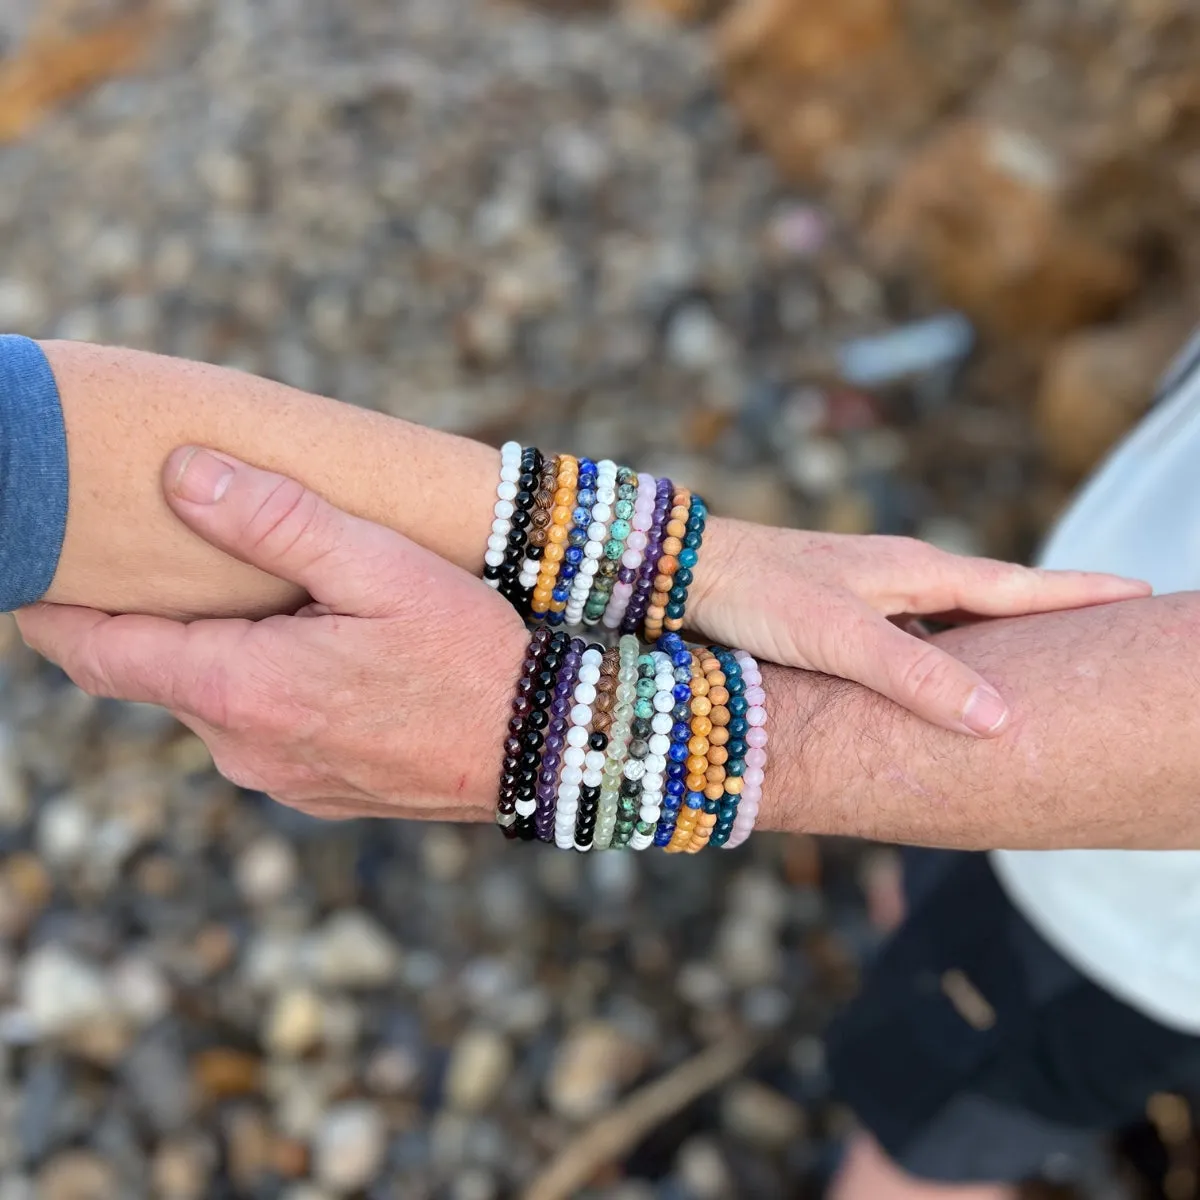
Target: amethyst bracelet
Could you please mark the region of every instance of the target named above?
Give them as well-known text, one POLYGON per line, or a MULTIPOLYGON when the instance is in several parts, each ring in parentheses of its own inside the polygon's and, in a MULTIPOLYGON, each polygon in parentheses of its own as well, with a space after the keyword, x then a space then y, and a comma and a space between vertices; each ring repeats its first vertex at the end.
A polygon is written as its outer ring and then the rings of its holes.
POLYGON ((535 830, 538 841, 554 842, 556 806, 568 720, 571 709, 574 686, 579 674, 585 645, 582 639, 576 638, 567 643, 549 707, 550 719, 546 732, 536 795, 535 830))

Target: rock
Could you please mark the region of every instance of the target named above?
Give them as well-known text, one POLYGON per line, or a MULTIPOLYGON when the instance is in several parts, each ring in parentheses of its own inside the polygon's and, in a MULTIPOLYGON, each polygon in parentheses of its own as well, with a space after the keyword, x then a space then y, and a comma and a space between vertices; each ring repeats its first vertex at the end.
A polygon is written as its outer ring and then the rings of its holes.
POLYGON ((644 1050, 610 1024, 593 1022, 570 1031, 560 1046, 546 1083, 547 1100, 556 1114, 572 1121, 587 1121, 610 1107, 621 1089, 634 1079, 644 1063, 644 1050))
POLYGON ((950 553, 971 556, 981 555, 985 551, 980 534, 967 522, 954 516, 930 517, 919 525, 915 533, 918 538, 950 553))
POLYGON ((727 980, 714 964, 706 960, 696 960, 684 964, 680 967, 676 982, 676 989, 681 999, 690 1006, 703 1009, 719 1009, 727 1003, 730 990, 727 980))
POLYGON ((192 1120, 194 1109, 194 1093, 182 1038, 169 1022, 152 1030, 137 1042, 121 1064, 121 1075, 135 1108, 143 1120, 160 1135, 181 1132, 192 1120))
POLYGON ((216 1161, 216 1148, 205 1135, 193 1134, 165 1141, 158 1147, 151 1165, 151 1180, 156 1200, 204 1200, 210 1193, 210 1185, 216 1161))
POLYGON ((1152 399, 1158 377, 1178 349, 1185 332, 1176 314, 1158 315, 1118 325, 1084 331, 1064 341, 1052 354, 1043 372, 1036 405, 1036 422, 1047 454, 1054 466, 1069 480, 1077 480, 1087 473, 1140 417, 1152 399))
POLYGON ((70 868, 78 864, 87 853, 95 824, 92 814, 79 797, 68 793, 47 802, 40 809, 36 835, 38 852, 48 865, 56 869, 70 868))
POLYGON ((202 1051, 193 1059, 192 1068, 194 1082, 201 1096, 210 1101, 220 1101, 253 1094, 260 1090, 262 1079, 262 1065, 259 1059, 249 1054, 230 1048, 217 1047, 202 1051))
POLYGON ((672 363, 686 370, 700 372, 711 370, 727 361, 733 352, 729 336, 706 304, 689 303, 677 310, 672 316, 667 327, 665 347, 668 358, 672 363))
POLYGON ((228 1173, 235 1187, 243 1194, 253 1194, 272 1169, 271 1151, 272 1134, 262 1113, 252 1108, 240 1107, 228 1114, 226 1125, 226 1157, 228 1173))
POLYGON ((333 1098, 343 1095, 355 1085, 354 1073, 348 1062, 331 1059, 312 1061, 275 1060, 268 1065, 263 1087, 272 1102, 275 1128, 287 1138, 307 1141, 311 1140, 328 1110, 333 1098))
POLYGON ((40 1033, 50 1036, 70 1033, 114 1015, 114 1001, 105 975, 97 967, 60 946, 52 943, 38 947, 22 963, 18 987, 19 1001, 40 1033))
POLYGON ((743 1080, 734 1084, 726 1090, 722 1099, 722 1123, 730 1134, 764 1149, 773 1150, 783 1149, 803 1136, 806 1126, 806 1117, 802 1108, 778 1092, 756 1082, 743 1080))
POLYGON ((681 1147, 675 1163, 674 1173, 684 1188, 690 1200, 719 1200, 734 1195, 734 1184, 718 1143, 708 1138, 696 1136, 690 1139, 681 1147))
POLYGON ((1108 316, 1132 294, 1140 279, 1140 266, 1131 249, 1085 221, 1070 203, 1077 182, 1072 175, 1086 168, 1020 128, 966 118, 935 133, 926 146, 903 167, 881 209, 872 231, 873 245, 888 269, 902 268, 931 277, 945 299, 1001 337, 1060 335, 1108 316))
POLYGON ((813 437, 794 444, 784 460, 784 467, 789 479, 805 494, 813 498, 822 498, 838 491, 843 487, 850 473, 850 458, 842 443, 832 438, 813 437))
POLYGON ((730 916, 723 920, 716 934, 714 952, 721 971, 733 986, 743 988, 772 982, 779 977, 782 967, 781 951, 776 934, 768 925, 745 917, 730 916))
POLYGON ((450 1186, 450 1200, 496 1200, 500 1193, 497 1181, 490 1173, 479 1168, 469 1168, 456 1175, 450 1186))
POLYGON ((864 0, 849 6, 833 0, 741 0, 731 5, 717 35, 727 93, 743 119, 787 175, 805 182, 816 179, 853 182, 855 197, 869 182, 887 177, 888 149, 928 126, 966 73, 993 58, 999 13, 972 12, 976 37, 963 37, 956 10, 936 0, 864 0))
POLYGON ((37 1178, 37 1200, 121 1200, 122 1190, 116 1171, 106 1160, 88 1151, 78 1150, 63 1153, 50 1160, 39 1172, 37 1178))
POLYGON ((117 1008, 135 1027, 143 1028, 155 1023, 170 1010, 172 999, 171 989, 161 970, 147 957, 134 953, 125 956, 112 967, 108 975, 108 985, 117 1008))
POLYGON ((339 1105, 328 1112, 316 1133, 313 1146, 313 1170, 317 1182, 334 1193, 340 1195, 356 1192, 365 1187, 373 1180, 383 1165, 388 1139, 387 1127, 379 1108, 364 1102, 353 1102, 339 1105))
POLYGON ((313 938, 309 952, 314 977, 318 982, 334 987, 354 989, 383 987, 395 981, 401 962, 400 950, 387 932, 374 917, 361 910, 343 910, 331 916, 313 938))
POLYGON ((442 882, 451 882, 461 877, 469 862, 470 857, 468 845, 460 832, 452 826, 433 825, 424 835, 421 845, 425 872, 429 878, 442 882))
POLYGON ((0 1177, 0 1200, 38 1200, 34 1181, 27 1176, 7 1173, 0 1177))
POLYGON ((282 992, 267 1015, 262 1035, 263 1043, 272 1055, 289 1058, 300 1057, 315 1047, 322 1039, 324 1024, 324 1008, 322 998, 310 988, 298 987, 282 992))
POLYGON ((484 1110, 494 1102, 508 1079, 513 1066, 513 1056, 508 1042, 499 1034, 488 1028, 476 1028, 461 1035, 453 1048, 444 1085, 446 1100, 450 1107, 461 1112, 472 1113, 484 1110))
POLYGON ((0 829, 14 829, 22 825, 28 819, 30 808, 30 797, 28 783, 21 765, 18 750, 13 732, 6 727, 0 727, 0 829))
POLYGON ((407 1048, 400 1046, 385 1046, 374 1053, 367 1062, 364 1073, 364 1081, 370 1090, 381 1096, 395 1096, 404 1094, 415 1086, 421 1075, 421 1063, 417 1056, 407 1048))
POLYGON ((280 837, 266 836, 253 841, 239 856, 235 866, 235 879, 240 892, 252 905, 263 906, 277 902, 289 894, 295 886, 300 871, 295 851, 287 841, 280 837))

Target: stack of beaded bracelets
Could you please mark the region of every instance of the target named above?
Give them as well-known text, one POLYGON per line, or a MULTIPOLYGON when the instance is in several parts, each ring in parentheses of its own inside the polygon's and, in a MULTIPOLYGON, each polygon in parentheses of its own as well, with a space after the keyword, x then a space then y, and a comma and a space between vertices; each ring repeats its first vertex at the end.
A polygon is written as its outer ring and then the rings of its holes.
POLYGON ((501 469, 492 529, 485 556, 484 578, 528 618, 555 626, 602 626, 625 634, 642 633, 647 641, 656 641, 664 631, 682 630, 689 589, 701 549, 707 517, 705 501, 668 481, 612 463, 567 455, 544 456, 536 449, 509 442, 501 449, 501 469))
POLYGON ((759 668, 750 654, 715 648, 691 650, 674 631, 665 633, 650 651, 628 634, 611 650, 541 625, 532 635, 512 705, 495 821, 508 838, 552 842, 562 849, 662 848, 670 852, 698 852, 708 845, 735 848, 748 838, 757 816, 766 763, 766 697, 759 668))

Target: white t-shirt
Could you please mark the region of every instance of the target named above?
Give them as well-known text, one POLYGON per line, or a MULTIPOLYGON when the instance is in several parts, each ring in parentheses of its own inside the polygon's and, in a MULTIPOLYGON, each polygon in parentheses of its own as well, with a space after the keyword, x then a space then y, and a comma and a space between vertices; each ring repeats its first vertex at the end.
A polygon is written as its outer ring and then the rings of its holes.
MULTIPOLYGON (((1052 945, 1079 969, 1125 1002, 1172 1028, 1200 1035, 1200 852, 1078 851, 993 853, 993 865, 1013 902, 1052 945)), ((1109 571, 1149 580, 1159 594, 1200 589, 1200 351, 1200 337, 1168 377, 1163 398, 1087 484, 1051 536, 1040 559, 1045 566, 1109 571)))

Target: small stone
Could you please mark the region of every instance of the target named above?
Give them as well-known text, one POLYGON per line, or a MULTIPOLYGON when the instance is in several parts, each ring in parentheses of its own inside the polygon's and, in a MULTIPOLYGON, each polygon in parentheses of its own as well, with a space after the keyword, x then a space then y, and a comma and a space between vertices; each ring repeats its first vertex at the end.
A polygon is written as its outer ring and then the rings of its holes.
POLYGON ((780 1150, 803 1136, 806 1126, 805 1112, 801 1107, 775 1090, 753 1081, 740 1081, 726 1090, 722 1102, 722 1123, 731 1135, 768 1150, 780 1150))
POLYGON ((47 864, 56 869, 70 868, 77 865, 87 853, 94 831, 94 821, 91 813, 77 796, 66 794, 45 803, 41 808, 37 824, 36 839, 38 851, 47 864))
POLYGON ((279 1200, 333 1200, 332 1194, 328 1191, 309 1183, 298 1183, 280 1194, 279 1200))
POLYGON ((51 1036, 75 1031, 113 1015, 114 1003, 105 975, 95 966, 56 944, 46 944, 33 951, 22 964, 18 987, 19 1001, 40 1033, 51 1036))
POLYGON ((194 1080, 201 1094, 208 1100, 219 1101, 254 1094, 260 1089, 262 1076, 260 1060, 254 1056, 229 1048, 217 1047, 200 1052, 193 1061, 192 1068, 194 1080))
POLYGON ((109 987, 118 1008, 135 1026, 141 1028, 154 1024, 170 1010, 172 998, 170 986, 160 969, 148 958, 135 954, 129 954, 117 962, 109 972, 109 987))
POLYGON ((778 978, 782 967, 780 947, 774 932, 767 926, 756 920, 731 915, 722 922, 717 932, 715 951, 717 961, 725 977, 736 987, 750 987, 771 982, 778 978))
POLYGON ((184 1130, 194 1116, 194 1094, 182 1037, 170 1023, 165 1023, 139 1038, 120 1066, 120 1075, 139 1114, 158 1134, 172 1134, 184 1130))
POLYGON ((252 905, 263 906, 273 904, 288 895, 295 886, 299 872, 295 851, 284 838, 267 835, 256 840, 239 855, 235 868, 235 879, 240 892, 252 905))
POLYGON ((718 1144, 712 1139, 698 1136, 690 1139, 681 1147, 675 1163, 675 1174, 684 1187, 690 1200, 721 1200, 734 1194, 733 1182, 727 1165, 718 1144))
POLYGON ((315 935, 309 948, 314 977, 320 982, 329 986, 354 989, 383 987, 395 981, 401 960, 400 950, 387 932, 374 917, 361 910, 344 910, 332 915, 315 935))
POLYGON ((676 988, 681 999, 690 1006, 703 1009, 719 1009, 728 1002, 730 991, 728 982, 716 966, 704 959, 683 964, 679 971, 676 982, 676 988))
POLYGON ((262 1035, 264 1044, 271 1054, 288 1058, 299 1057, 311 1050, 321 1041, 324 1023, 324 1009, 321 997, 310 988, 298 987, 281 993, 268 1013, 262 1035))
POLYGON ((156 1200, 204 1200, 210 1193, 210 1185, 216 1160, 216 1149, 206 1136, 197 1134, 170 1139, 160 1145, 151 1164, 151 1178, 156 1200))
POLYGON ((498 1184, 494 1177, 485 1170, 478 1168, 470 1168, 459 1173, 450 1184, 450 1200, 495 1200, 499 1193, 498 1184))
POLYGON ((419 1059, 407 1048, 399 1046, 385 1046, 374 1053, 367 1063, 364 1074, 364 1080, 370 1091, 383 1096, 396 1096, 404 1094, 417 1084, 421 1075, 421 1065, 419 1059))
POLYGON ((942 550, 958 555, 977 556, 985 553, 979 533, 967 522, 951 516, 931 517, 920 524, 916 532, 919 538, 942 550))
POLYGON ((379 1109, 365 1102, 351 1102, 337 1106, 327 1113, 316 1133, 313 1148, 313 1170, 318 1183, 339 1195, 356 1192, 365 1187, 375 1178, 383 1164, 388 1138, 387 1126, 379 1109))
POLYGON ((547 1080, 547 1098, 553 1111, 568 1120, 583 1121, 593 1118, 611 1106, 621 1089, 635 1077, 644 1062, 643 1049, 610 1024, 593 1022, 571 1031, 560 1047, 547 1080))
POLYGON ((48 312, 47 299, 42 289, 24 279, 13 277, 2 277, 0 281, 0 327, 33 335, 40 334, 48 312))
POLYGON ((229 1114, 226 1129, 227 1162, 229 1175, 236 1188, 242 1193, 252 1194, 272 1169, 271 1156, 272 1138, 270 1129, 262 1113, 252 1108, 242 1107, 229 1114))
POLYGON ((425 834, 422 840, 422 850, 425 873, 432 879, 442 882, 451 882, 461 877, 469 861, 468 845, 462 834, 452 826, 433 826, 425 834))
POLYGON ((35 1184, 33 1180, 26 1176, 14 1174, 4 1174, 0 1179, 0 1200, 38 1200, 35 1184))
POLYGON ((121 1200, 121 1186, 116 1172, 106 1160, 84 1149, 59 1154, 43 1167, 37 1177, 37 1200, 121 1200))
POLYGON ((28 820, 30 809, 30 796, 28 784, 21 764, 19 751, 14 733, 6 726, 0 728, 0 828, 13 829, 20 827, 28 820))
POLYGON ((669 360, 683 369, 699 372, 708 371, 728 361, 733 353, 731 340, 708 306, 700 303, 690 303, 681 307, 671 318, 667 328, 665 349, 669 360))
POLYGON ((490 1106, 498 1096, 512 1071, 513 1057, 509 1043, 499 1034, 487 1028, 478 1028, 466 1032, 460 1036, 452 1051, 445 1082, 446 1101, 452 1108, 462 1112, 479 1112, 490 1106))
POLYGON ((788 477, 794 485, 811 498, 820 499, 840 490, 848 479, 851 465, 848 453, 840 442, 828 437, 812 437, 795 444, 787 454, 783 465, 788 477))

